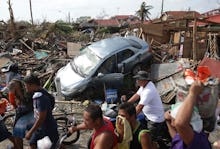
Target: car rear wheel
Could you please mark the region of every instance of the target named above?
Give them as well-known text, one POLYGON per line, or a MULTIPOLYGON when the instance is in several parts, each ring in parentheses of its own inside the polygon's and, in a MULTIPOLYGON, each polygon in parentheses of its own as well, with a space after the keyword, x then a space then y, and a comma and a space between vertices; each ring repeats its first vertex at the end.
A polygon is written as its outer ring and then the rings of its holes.
POLYGON ((132 75, 136 75, 138 71, 140 71, 142 68, 140 64, 137 64, 137 66, 136 64, 132 70, 132 75))

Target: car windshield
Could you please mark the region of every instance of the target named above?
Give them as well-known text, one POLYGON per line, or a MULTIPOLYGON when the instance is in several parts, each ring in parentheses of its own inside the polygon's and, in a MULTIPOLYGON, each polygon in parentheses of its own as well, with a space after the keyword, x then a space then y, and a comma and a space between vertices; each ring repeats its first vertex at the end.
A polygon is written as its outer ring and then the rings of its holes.
POLYGON ((79 55, 75 57, 71 63, 71 65, 74 71, 84 77, 90 74, 90 73, 97 65, 101 60, 101 58, 96 55, 87 47, 84 49, 83 49, 79 55))

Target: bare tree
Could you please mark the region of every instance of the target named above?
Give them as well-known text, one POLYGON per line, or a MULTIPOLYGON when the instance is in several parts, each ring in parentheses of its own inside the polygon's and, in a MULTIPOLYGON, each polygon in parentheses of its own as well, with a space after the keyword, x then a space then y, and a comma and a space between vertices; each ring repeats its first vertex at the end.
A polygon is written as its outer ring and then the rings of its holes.
POLYGON ((15 35, 15 30, 16 28, 14 20, 13 10, 11 6, 11 2, 12 1, 8 0, 9 9, 8 7, 10 15, 10 33, 13 38, 15 35))
POLYGON ((33 26, 33 23, 34 25, 33 20, 32 7, 32 3, 31 0, 29 0, 30 10, 31 18, 31 22, 33 26))

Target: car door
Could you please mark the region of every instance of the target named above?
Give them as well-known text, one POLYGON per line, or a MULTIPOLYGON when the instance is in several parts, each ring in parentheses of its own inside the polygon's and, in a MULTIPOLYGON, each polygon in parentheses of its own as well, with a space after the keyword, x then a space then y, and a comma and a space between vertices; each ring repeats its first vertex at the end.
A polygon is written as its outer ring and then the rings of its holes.
POLYGON ((124 49, 126 50, 123 50, 117 53, 117 61, 118 71, 125 73, 129 73, 135 65, 138 62, 136 61, 135 60, 135 54, 133 50, 129 49, 124 49))
POLYGON ((107 74, 117 73, 117 66, 116 59, 116 55, 113 55, 111 56, 104 61, 99 67, 92 77, 91 76, 91 81, 89 83, 90 88, 91 86, 96 89, 97 89, 103 86, 103 84, 107 81, 108 83, 108 77, 105 77, 109 75, 107 74))

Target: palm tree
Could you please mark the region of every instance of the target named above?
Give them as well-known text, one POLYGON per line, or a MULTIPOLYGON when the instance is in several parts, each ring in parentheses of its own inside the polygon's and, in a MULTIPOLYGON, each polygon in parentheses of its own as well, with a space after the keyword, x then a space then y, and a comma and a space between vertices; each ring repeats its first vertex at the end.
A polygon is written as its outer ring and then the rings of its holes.
POLYGON ((147 17, 148 20, 152 20, 149 18, 150 17, 148 16, 152 14, 148 11, 153 8, 151 5, 146 5, 145 1, 144 3, 143 1, 140 8, 136 13, 136 14, 139 18, 140 17, 142 24, 147 17))

